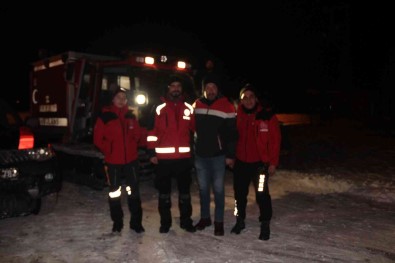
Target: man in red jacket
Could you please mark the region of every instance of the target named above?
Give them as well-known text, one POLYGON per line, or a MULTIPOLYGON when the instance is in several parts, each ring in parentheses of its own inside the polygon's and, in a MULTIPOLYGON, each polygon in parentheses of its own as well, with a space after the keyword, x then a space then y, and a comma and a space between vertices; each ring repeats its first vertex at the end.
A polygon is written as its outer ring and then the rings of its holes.
POLYGON ((151 162, 156 165, 156 170, 155 185, 159 192, 158 208, 160 216, 160 233, 168 233, 172 224, 171 205, 171 181, 173 176, 177 180, 178 188, 178 205, 180 212, 180 227, 189 232, 195 232, 196 230, 191 219, 192 211, 191 197, 190 192, 192 163, 191 154, 192 119, 193 111, 192 106, 184 101, 182 90, 182 80, 176 76, 172 76, 169 81, 166 90, 166 97, 162 98, 163 103, 156 107, 154 121, 152 127, 148 127, 147 146, 151 162))
POLYGON ((104 155, 106 164, 109 187, 109 202, 111 217, 113 224, 112 232, 121 232, 123 225, 123 212, 121 204, 121 186, 125 181, 128 198, 128 205, 131 215, 130 224, 130 228, 138 233, 145 232, 142 223, 142 211, 139 187, 138 162, 138 143, 141 133, 139 124, 132 112, 128 110, 126 92, 119 88, 114 93, 111 106, 104 107, 102 112, 96 122, 94 129, 94 143, 104 155))
POLYGON ((267 241, 270 237, 270 222, 272 215, 272 203, 268 185, 269 177, 274 175, 279 162, 281 136, 278 119, 267 105, 263 105, 259 103, 255 89, 249 83, 240 92, 240 101, 237 112, 237 129, 239 135, 236 150, 236 159, 234 167, 234 181, 233 185, 235 198, 235 207, 236 225, 232 228, 231 233, 239 234, 245 227, 246 208, 250 182, 252 181, 255 189, 256 199, 260 211, 260 215, 259 219, 261 224, 259 239, 267 241))

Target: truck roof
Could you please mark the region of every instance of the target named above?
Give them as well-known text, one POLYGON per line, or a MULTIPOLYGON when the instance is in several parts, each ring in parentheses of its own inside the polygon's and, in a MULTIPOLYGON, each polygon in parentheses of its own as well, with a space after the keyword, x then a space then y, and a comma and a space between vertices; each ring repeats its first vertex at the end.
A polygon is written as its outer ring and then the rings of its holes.
MULTIPOLYGON (((155 67, 166 69, 173 69, 175 64, 179 61, 185 62, 183 59, 177 58, 174 56, 161 55, 155 54, 151 52, 141 52, 129 51, 121 56, 120 57, 114 56, 101 55, 79 52, 71 51, 67 51, 62 53, 41 59, 32 63, 34 71, 38 71, 53 67, 59 65, 63 64, 67 61, 74 61, 82 59, 87 59, 91 61, 102 62, 107 62, 111 64, 115 62, 122 64, 126 63, 135 65, 140 66, 146 57, 154 57, 155 61, 159 61, 160 63, 155 65, 155 67)), ((191 66, 189 63, 185 63, 185 70, 191 70, 191 66)))
POLYGON ((49 66, 50 67, 62 64, 66 61, 72 61, 82 59, 87 59, 97 61, 112 61, 121 59, 119 57, 111 56, 100 55, 87 53, 71 51, 67 51, 62 53, 41 59, 32 63, 35 72, 36 71, 41 70, 45 68, 45 66, 49 66))

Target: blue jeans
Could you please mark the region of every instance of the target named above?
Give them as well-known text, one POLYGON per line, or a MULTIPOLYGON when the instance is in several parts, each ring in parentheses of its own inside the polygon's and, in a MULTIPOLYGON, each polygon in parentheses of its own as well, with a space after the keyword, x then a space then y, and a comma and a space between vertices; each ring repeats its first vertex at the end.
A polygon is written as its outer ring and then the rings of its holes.
POLYGON ((199 187, 200 197, 200 208, 201 218, 211 218, 210 211, 210 204, 211 200, 210 196, 211 190, 211 184, 214 192, 215 212, 215 222, 223 222, 224 216, 224 205, 225 201, 224 188, 224 180, 226 164, 225 163, 225 155, 220 156, 202 158, 204 157, 195 156, 195 165, 199 187))

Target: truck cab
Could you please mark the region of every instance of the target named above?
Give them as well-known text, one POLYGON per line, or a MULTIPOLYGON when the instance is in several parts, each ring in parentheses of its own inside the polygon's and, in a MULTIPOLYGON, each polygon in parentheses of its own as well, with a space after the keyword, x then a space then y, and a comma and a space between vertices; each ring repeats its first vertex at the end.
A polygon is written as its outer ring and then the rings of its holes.
MULTIPOLYGON (((110 104, 112 90, 117 87, 127 90, 129 108, 133 110, 143 128, 148 124, 153 106, 160 103, 160 98, 164 93, 170 75, 177 75, 184 80, 184 90, 187 95, 187 101, 191 102, 196 98, 194 84, 191 74, 191 65, 184 60, 164 55, 160 55, 131 52, 119 57, 98 55, 69 51, 34 62, 31 73, 31 116, 28 122, 32 128, 37 139, 52 144, 59 158, 62 170, 66 173, 65 178, 71 177, 71 181, 89 185, 100 189, 105 182, 105 172, 102 154, 93 146, 93 128, 97 117, 103 107, 110 104)), ((145 154, 145 139, 140 141, 140 171, 143 176, 152 173, 152 168, 145 154)))

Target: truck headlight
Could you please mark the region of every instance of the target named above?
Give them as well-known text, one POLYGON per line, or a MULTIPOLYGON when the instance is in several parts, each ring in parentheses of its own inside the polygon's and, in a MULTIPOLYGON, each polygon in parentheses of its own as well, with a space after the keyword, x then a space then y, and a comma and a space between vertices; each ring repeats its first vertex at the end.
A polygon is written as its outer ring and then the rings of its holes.
POLYGON ((135 94, 135 96, 134 100, 137 105, 147 105, 148 103, 148 97, 146 93, 144 92, 139 92, 135 94))

